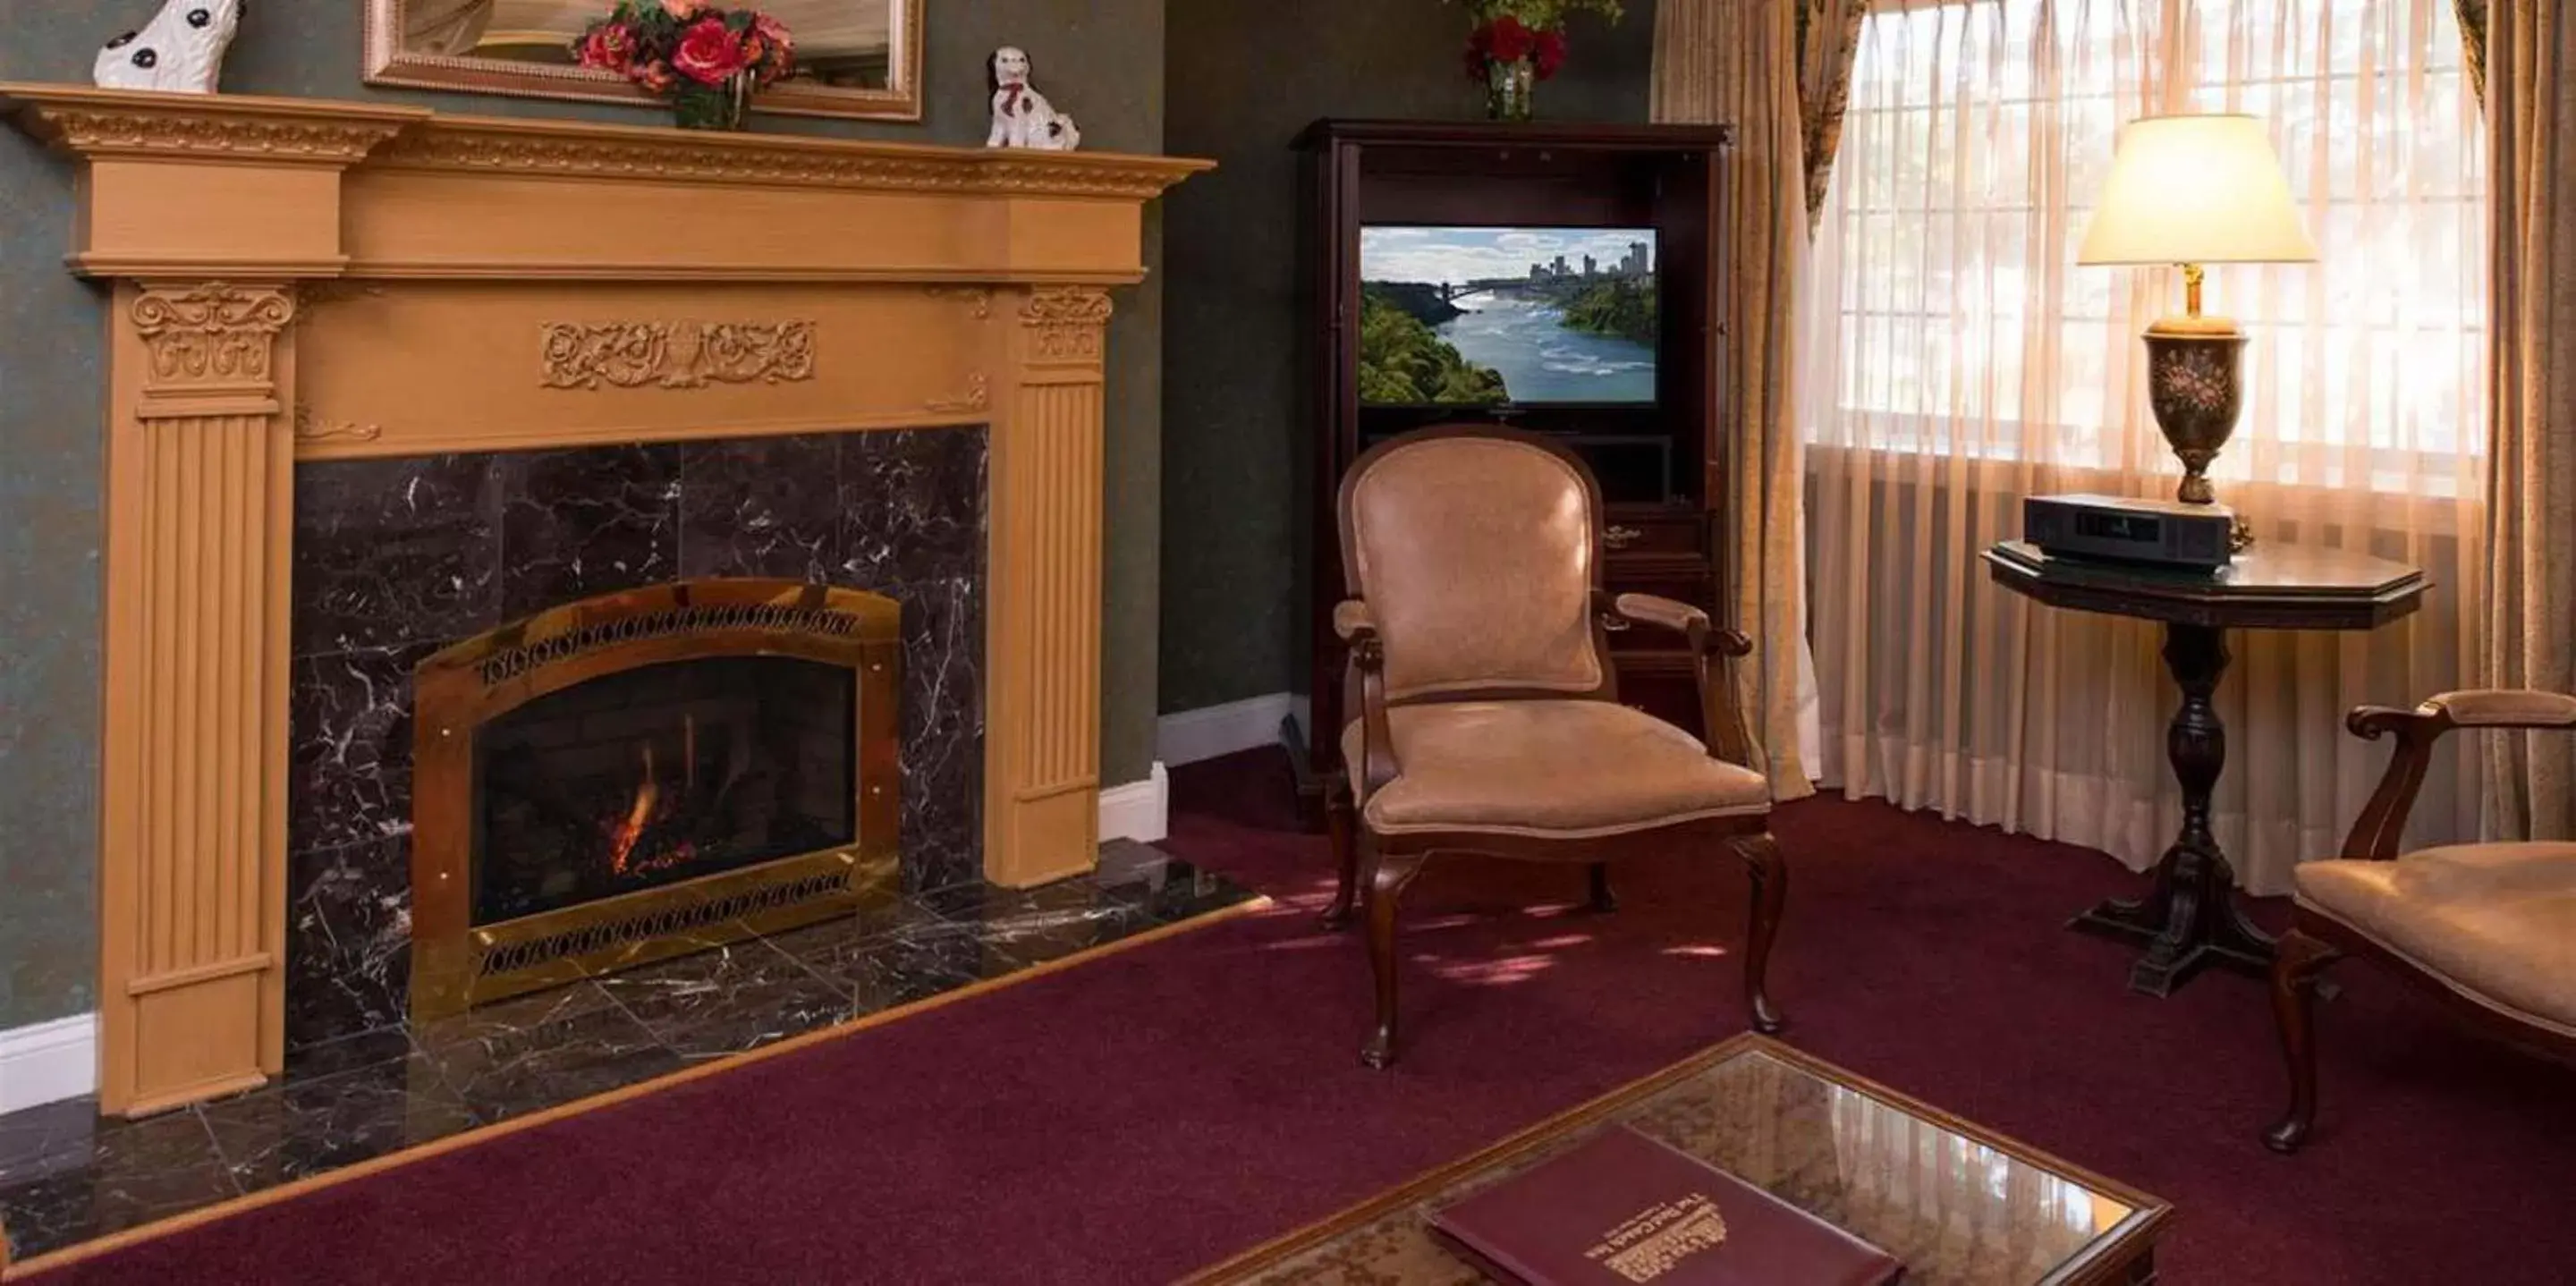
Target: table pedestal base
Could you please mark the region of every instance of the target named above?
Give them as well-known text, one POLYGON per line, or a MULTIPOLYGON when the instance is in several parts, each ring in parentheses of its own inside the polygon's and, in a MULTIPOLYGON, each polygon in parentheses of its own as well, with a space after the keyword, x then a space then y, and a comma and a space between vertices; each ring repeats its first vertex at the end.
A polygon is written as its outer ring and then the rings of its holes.
POLYGON ((2204 968, 2215 965, 2260 977, 2267 975, 2274 955, 2272 939, 2244 917, 2233 895, 2233 875, 2223 857, 2197 861, 2178 850, 2169 850, 2155 871, 2155 885, 2145 899, 2109 899, 2069 921, 2067 927, 2085 933, 2146 946, 2146 952, 2130 967, 2129 986, 2132 991, 2161 997, 2171 994, 2204 968))
POLYGON ((2152 889, 2143 900, 2110 900, 2075 918, 2069 928, 2147 945, 2146 953, 2131 966, 2130 990, 2160 996, 2168 995, 2204 967, 2215 963, 2259 975, 2267 972, 2273 957, 2273 941, 2246 919, 2236 899, 2234 873, 2210 828, 2211 796, 2225 761, 2225 737, 2211 697, 2229 660, 2223 630, 2210 626, 2168 623, 2163 656, 2184 697, 2168 731, 2168 756, 2182 791, 2184 814, 2181 832, 2156 867, 2152 889))

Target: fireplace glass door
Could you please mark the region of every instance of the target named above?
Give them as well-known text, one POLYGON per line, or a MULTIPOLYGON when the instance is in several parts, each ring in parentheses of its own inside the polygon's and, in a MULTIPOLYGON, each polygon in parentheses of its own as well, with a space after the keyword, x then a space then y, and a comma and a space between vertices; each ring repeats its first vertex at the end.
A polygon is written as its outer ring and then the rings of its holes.
POLYGON ((742 656, 667 662, 615 672, 532 700, 486 723, 474 736, 473 924, 492 924, 856 841, 855 676, 850 669, 792 657, 742 656))
POLYGON ((412 1016, 420 1018, 844 914, 898 880, 900 606, 866 591, 774 580, 709 578, 578 600, 449 646, 415 667, 412 1016))

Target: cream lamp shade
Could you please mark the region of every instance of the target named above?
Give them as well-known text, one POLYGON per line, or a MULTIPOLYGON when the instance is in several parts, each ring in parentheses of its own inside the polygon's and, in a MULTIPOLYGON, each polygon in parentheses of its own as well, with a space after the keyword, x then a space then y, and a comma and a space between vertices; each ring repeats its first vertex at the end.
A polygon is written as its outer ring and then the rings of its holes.
POLYGON ((2079 251, 2079 264, 2194 264, 2235 262, 2310 262, 2318 255, 2300 221, 2282 167, 2260 120, 2247 114, 2148 116, 2131 122, 2120 133, 2108 181, 2079 251))
MULTIPOLYGON (((2185 468, 2176 499, 2188 504, 2211 504, 2216 500, 2206 471, 2232 434, 2242 409, 2242 353, 2249 339, 2232 319, 2202 315, 2204 264, 2236 262, 2309 262, 2317 251, 2301 224, 2283 169, 2261 122, 2243 113, 2145 117, 2122 129, 2100 202, 2078 252, 2081 265, 2180 264, 2185 287, 2186 312, 2158 319, 2141 335, 2148 353, 2147 397, 2159 427, 2185 468)), ((2240 522, 2231 549, 2252 539, 2240 522)))

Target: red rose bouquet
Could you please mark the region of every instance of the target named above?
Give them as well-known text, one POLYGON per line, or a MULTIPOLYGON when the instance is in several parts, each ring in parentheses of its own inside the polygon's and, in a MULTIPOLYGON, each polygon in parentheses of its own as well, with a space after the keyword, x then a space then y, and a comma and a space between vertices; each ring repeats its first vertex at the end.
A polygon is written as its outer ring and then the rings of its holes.
POLYGON ((677 124, 685 128, 739 128, 751 94, 789 75, 794 67, 793 35, 771 15, 748 9, 725 9, 697 0, 620 0, 608 16, 592 23, 571 48, 580 66, 613 72, 672 103, 677 124))
POLYGON ((1496 119, 1519 120, 1529 118, 1533 83, 1550 78, 1562 67, 1568 48, 1562 25, 1574 11, 1593 11, 1614 22, 1622 15, 1619 0, 1463 0, 1473 22, 1465 54, 1465 70, 1470 79, 1487 87, 1489 115, 1496 119))

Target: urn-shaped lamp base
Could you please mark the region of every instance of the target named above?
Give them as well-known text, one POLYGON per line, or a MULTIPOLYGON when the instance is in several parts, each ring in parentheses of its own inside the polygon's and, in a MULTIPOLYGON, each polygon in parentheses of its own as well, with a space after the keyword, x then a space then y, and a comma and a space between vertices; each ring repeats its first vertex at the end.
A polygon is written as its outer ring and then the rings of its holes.
POLYGON ((2242 354, 2248 338, 2225 319, 2192 317, 2161 319, 2143 334, 2149 358, 2149 387, 2151 407, 2162 433, 2187 470, 2176 494, 2180 501, 2197 504, 2213 503, 2215 497, 2205 471, 2229 439, 2242 411, 2242 354))

